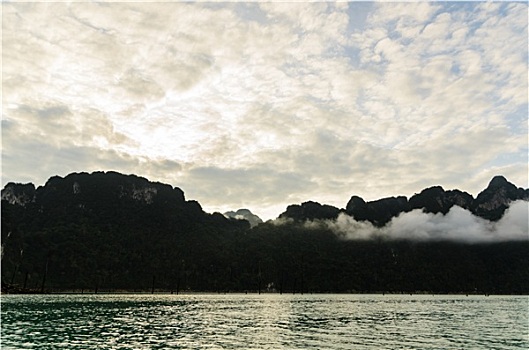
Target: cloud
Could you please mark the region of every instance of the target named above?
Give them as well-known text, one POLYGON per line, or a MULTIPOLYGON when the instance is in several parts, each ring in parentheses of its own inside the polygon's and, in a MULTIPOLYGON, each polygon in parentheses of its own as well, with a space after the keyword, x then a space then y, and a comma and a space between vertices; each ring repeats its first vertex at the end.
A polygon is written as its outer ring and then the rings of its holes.
POLYGON ((267 219, 283 209, 287 204, 303 196, 306 188, 314 186, 309 178, 294 172, 266 167, 258 167, 234 169, 228 170, 211 166, 205 167, 191 165, 178 180, 185 185, 184 189, 188 198, 197 198, 206 210, 223 212, 239 208, 257 208, 256 215, 265 217, 267 219))
POLYGON ((255 203, 251 210, 268 219, 292 202, 312 199, 342 207, 352 193, 369 200, 398 194, 411 195, 415 189, 438 184, 477 193, 497 171, 522 187, 527 185, 527 35, 527 3, 373 3, 368 6, 351 3, 165 3, 161 2, 61 3, 3 3, 2 129, 3 183, 24 177, 40 185, 49 177, 66 169, 87 170, 93 168, 131 172, 180 187, 207 208, 220 208, 223 199, 230 210, 245 202, 255 203), (21 161, 17 154, 28 154, 34 163, 21 161), (228 186, 231 175, 239 185, 236 190, 228 186), (247 195, 263 196, 264 203, 247 195), (269 214, 261 214, 261 204, 269 214))
POLYGON ((527 201, 517 201, 512 203, 511 203, 501 220, 495 225, 495 232, 500 234, 502 238, 507 238, 515 240, 520 239, 529 239, 529 212, 528 207, 529 205, 527 201))
POLYGON ((321 220, 309 221, 304 224, 306 228, 326 228, 332 230, 340 237, 347 240, 367 240, 371 239, 424 241, 450 241, 468 243, 478 243, 529 240, 528 216, 529 210, 529 202, 520 200, 511 203, 504 215, 498 222, 492 222, 473 215, 470 211, 457 206, 452 207, 446 215, 426 213, 419 209, 404 213, 394 218, 384 227, 378 228, 365 221, 358 221, 342 212, 336 220, 321 220))

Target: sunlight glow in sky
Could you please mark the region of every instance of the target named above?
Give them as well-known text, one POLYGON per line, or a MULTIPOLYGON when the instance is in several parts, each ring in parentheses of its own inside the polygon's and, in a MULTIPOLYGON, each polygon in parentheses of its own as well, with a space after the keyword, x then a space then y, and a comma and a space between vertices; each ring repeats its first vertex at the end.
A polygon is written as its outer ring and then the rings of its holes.
POLYGON ((501 174, 520 187, 528 187, 528 4, 523 2, 496 2, 198 3, 118 2, 30 3, 2 2, 2 186, 11 181, 43 185, 50 176, 82 171, 110 170, 135 174, 180 187, 189 199, 198 200, 207 212, 248 208, 264 219, 275 218, 288 205, 313 200, 343 208, 353 194, 369 200, 398 195, 410 196, 428 186, 441 185, 447 189, 458 188, 476 195, 494 175, 501 174))

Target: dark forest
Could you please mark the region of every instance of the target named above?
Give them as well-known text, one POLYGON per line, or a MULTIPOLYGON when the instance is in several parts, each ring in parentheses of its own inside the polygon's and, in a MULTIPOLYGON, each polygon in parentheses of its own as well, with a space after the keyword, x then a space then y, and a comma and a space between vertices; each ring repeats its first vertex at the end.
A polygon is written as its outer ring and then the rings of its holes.
POLYGON ((228 218, 219 213, 206 214, 198 202, 186 200, 183 191, 166 184, 154 183, 140 177, 109 172, 71 174, 64 178, 54 176, 43 186, 36 189, 32 184, 7 184, 2 193, 2 292, 78 292, 91 293, 114 292, 153 292, 176 293, 190 292, 361 293, 434 293, 529 294, 529 240, 478 243, 377 238, 361 240, 347 240, 324 226, 308 229, 304 223, 308 219, 332 220, 341 212, 348 212, 380 226, 403 211, 421 207, 426 211, 442 212, 452 205, 467 205, 475 213, 490 220, 499 220, 511 200, 527 200, 527 190, 519 189, 502 178, 495 178, 476 199, 437 187, 420 193, 423 197, 365 203, 353 197, 345 210, 310 202, 291 206, 281 215, 284 221, 281 225, 271 221, 251 227, 247 221, 228 218), (376 213, 376 206, 386 208, 379 218, 376 213), (460 198, 467 198, 466 204, 460 198))

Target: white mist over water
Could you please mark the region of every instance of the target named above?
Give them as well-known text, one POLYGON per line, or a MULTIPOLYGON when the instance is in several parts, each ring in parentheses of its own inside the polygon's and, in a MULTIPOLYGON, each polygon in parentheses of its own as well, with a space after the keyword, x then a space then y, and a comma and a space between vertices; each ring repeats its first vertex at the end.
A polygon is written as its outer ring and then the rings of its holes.
POLYGON ((336 220, 321 220, 307 221, 304 225, 308 228, 328 228, 344 239, 349 240, 387 239, 392 240, 404 239, 418 241, 451 241, 469 243, 476 243, 529 240, 529 201, 520 200, 512 202, 499 221, 493 222, 474 215, 470 211, 454 205, 446 215, 429 213, 425 213, 420 209, 416 209, 393 218, 386 226, 379 228, 367 221, 357 221, 352 217, 344 213, 340 214, 336 220))

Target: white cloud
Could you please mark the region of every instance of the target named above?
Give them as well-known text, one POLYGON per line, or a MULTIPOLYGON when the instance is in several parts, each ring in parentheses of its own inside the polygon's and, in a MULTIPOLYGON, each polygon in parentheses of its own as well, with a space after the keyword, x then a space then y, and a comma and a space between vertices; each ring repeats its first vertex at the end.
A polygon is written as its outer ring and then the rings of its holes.
POLYGON ((40 185, 57 172, 86 167, 119 170, 170 182, 195 196, 205 208, 221 208, 225 200, 256 203, 250 209, 259 214, 261 203, 269 213, 298 200, 324 200, 341 207, 353 193, 371 199, 400 194, 408 195, 426 185, 448 185, 477 193, 490 179, 482 179, 497 170, 520 186, 527 186, 527 164, 519 161, 527 146, 526 112, 527 100, 527 3, 375 3, 351 32, 348 13, 355 10, 355 3, 272 3, 242 4, 130 2, 126 3, 3 3, 3 131, 3 181, 19 181, 20 173, 40 185), (62 166, 55 167, 35 158, 33 165, 18 159, 15 155, 29 153, 36 144, 54 154, 48 155, 62 166), (244 189, 235 191, 222 186, 225 174, 252 179, 244 182, 244 189), (177 174, 160 174, 158 164, 165 161, 181 164, 177 174), (266 193, 277 193, 264 203, 243 198, 249 194, 266 193), (500 165, 494 162, 504 154, 517 154, 516 161, 500 165), (81 156, 99 149, 106 159, 81 156), (77 159, 59 152, 75 146, 77 159), (197 169, 219 169, 201 173, 200 180, 194 179, 197 169), (280 178, 285 175, 298 180, 284 183, 280 178), (297 181, 305 186, 288 187, 297 181), (217 188, 210 192, 194 188, 217 188))
MULTIPOLYGON (((343 239, 352 240, 366 240, 373 239, 425 241, 450 241, 472 243, 529 240, 528 222, 529 202, 520 200, 511 203, 501 219, 497 222, 492 222, 473 215, 470 211, 457 206, 452 207, 446 215, 426 213, 419 209, 404 213, 392 219, 386 226, 379 228, 366 221, 358 221, 342 212, 336 220, 318 220, 305 222, 305 227, 314 229, 323 228, 330 229, 343 239)), ((279 220, 278 225, 284 222, 279 220)))
POLYGON ((422 31, 421 36, 424 39, 429 40, 446 39, 450 32, 450 28, 452 24, 451 16, 448 12, 443 12, 438 15, 433 21, 425 26, 422 31))
POLYGON ((415 24, 423 24, 431 19, 433 15, 441 6, 431 2, 418 2, 412 3, 410 2, 380 3, 376 3, 377 7, 377 10, 371 14, 369 20, 376 23, 381 24, 398 20, 405 18, 415 24))

